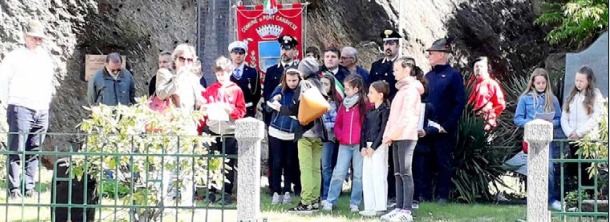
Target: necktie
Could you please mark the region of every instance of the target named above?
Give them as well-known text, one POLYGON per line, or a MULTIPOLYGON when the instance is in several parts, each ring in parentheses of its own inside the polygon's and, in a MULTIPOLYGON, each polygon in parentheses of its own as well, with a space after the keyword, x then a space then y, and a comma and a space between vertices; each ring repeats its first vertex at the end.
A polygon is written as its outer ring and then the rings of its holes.
POLYGON ((241 75, 240 71, 242 71, 238 68, 235 68, 234 71, 234 77, 239 80, 241 77, 241 75))

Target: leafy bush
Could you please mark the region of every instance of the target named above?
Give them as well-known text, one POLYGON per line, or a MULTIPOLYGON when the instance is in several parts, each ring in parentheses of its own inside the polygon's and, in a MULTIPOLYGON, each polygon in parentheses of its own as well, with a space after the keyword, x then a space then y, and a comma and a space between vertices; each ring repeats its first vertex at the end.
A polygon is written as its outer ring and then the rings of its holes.
POLYGON ((542 5, 543 12, 535 22, 537 24, 546 25, 552 27, 552 30, 547 34, 546 39, 549 43, 554 44, 566 43, 571 46, 581 47, 598 35, 607 29, 608 25, 608 0, 546 0, 542 5))
POLYGON ((116 180, 105 180, 102 182, 100 194, 103 197, 115 199, 119 199, 124 197, 130 193, 130 189, 127 185, 116 180))
MULTIPOLYGON (((221 188, 223 177, 221 172, 222 158, 207 158, 211 155, 217 155, 217 152, 209 152, 208 146, 214 139, 208 136, 194 136, 191 126, 202 117, 200 112, 186 114, 178 109, 170 108, 164 113, 159 113, 148 108, 146 98, 137 98, 138 103, 132 106, 108 106, 102 105, 85 108, 91 112, 90 118, 83 120, 78 127, 87 135, 82 149, 88 155, 73 155, 73 162, 71 168, 72 176, 80 180, 85 175, 94 176, 99 182, 105 171, 111 171, 120 183, 118 192, 123 193, 126 186, 129 195, 122 196, 123 204, 128 205, 140 205, 153 206, 162 205, 163 201, 159 200, 159 190, 156 184, 145 180, 159 179, 163 174, 161 169, 171 172, 176 172, 178 178, 175 187, 191 186, 185 182, 194 177, 194 183, 201 186, 221 188)), ((132 209, 133 221, 151 221, 160 216, 160 210, 152 209, 132 209)), ((114 183, 107 188, 111 190, 114 197, 114 183)), ((110 190, 101 190, 102 194, 110 190)))

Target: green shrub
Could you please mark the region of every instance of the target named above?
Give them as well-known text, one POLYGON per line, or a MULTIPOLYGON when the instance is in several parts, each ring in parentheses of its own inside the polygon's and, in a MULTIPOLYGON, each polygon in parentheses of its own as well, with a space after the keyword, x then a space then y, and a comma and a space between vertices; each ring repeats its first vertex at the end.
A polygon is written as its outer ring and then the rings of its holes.
POLYGON ((560 44, 564 43, 570 46, 582 47, 592 40, 598 35, 606 30, 608 26, 608 0, 546 0, 542 5, 543 12, 534 23, 548 26, 553 29, 547 34, 546 39, 550 44, 560 44))
MULTIPOLYGON (((158 198, 160 191, 154 183, 143 180, 147 179, 158 179, 162 173, 161 169, 171 172, 175 172, 178 178, 175 187, 191 186, 182 182, 189 178, 193 177, 195 185, 220 188, 223 183, 223 176, 221 172, 222 158, 207 158, 211 155, 217 155, 219 152, 210 152, 209 146, 214 138, 207 136, 190 136, 194 132, 189 132, 192 128, 187 127, 202 118, 201 113, 195 112, 188 114, 174 108, 169 108, 164 114, 148 109, 146 97, 137 98, 137 104, 130 106, 108 106, 102 105, 85 108, 91 112, 90 117, 82 121, 78 127, 87 135, 83 148, 88 155, 72 155, 71 175, 80 180, 85 175, 89 175, 101 182, 105 170, 112 171, 120 184, 116 191, 114 182, 97 183, 104 185, 100 192, 104 194, 110 192, 110 196, 114 198, 114 191, 118 192, 125 205, 137 205, 156 206, 164 203, 158 198), (182 156, 178 160, 175 154, 196 156, 182 156), (128 155, 140 152, 142 155, 128 155), (131 177, 135 175, 141 175, 135 179, 131 177), (162 131, 155 131, 150 129, 162 129, 162 131)), ((148 221, 153 220, 159 216, 160 210, 152 209, 132 209, 131 214, 136 221, 144 220, 148 221)))

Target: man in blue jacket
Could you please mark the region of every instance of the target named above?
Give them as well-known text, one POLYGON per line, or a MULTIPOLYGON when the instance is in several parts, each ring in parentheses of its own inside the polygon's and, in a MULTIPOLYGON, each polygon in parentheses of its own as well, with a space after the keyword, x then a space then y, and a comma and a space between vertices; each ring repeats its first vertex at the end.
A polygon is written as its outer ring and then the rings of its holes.
POLYGON ((115 106, 119 104, 126 105, 130 105, 135 104, 135 89, 133 77, 129 70, 122 68, 122 56, 118 53, 111 53, 106 56, 105 67, 94 74, 92 79, 89 80, 87 94, 87 100, 90 105, 97 105, 102 104, 111 106, 115 106))
POLYGON ((428 53, 427 57, 432 70, 425 75, 428 83, 428 100, 435 108, 439 123, 441 127, 440 133, 431 137, 432 142, 430 148, 436 160, 431 162, 437 164, 438 173, 436 183, 436 192, 437 202, 442 204, 446 203, 450 192, 452 171, 452 151, 456 144, 458 125, 458 121, 465 106, 465 92, 463 78, 460 72, 452 68, 448 63, 449 57, 451 53, 451 39, 444 38, 435 41, 427 51, 428 53))

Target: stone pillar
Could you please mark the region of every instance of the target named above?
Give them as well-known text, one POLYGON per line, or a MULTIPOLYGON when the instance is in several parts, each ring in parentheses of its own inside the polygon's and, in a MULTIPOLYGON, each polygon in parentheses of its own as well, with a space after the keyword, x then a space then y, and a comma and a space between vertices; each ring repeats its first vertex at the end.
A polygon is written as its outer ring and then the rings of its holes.
POLYGON ((239 222, 252 221, 258 221, 260 214, 260 186, 261 164, 261 142, 265 134, 264 122, 253 118, 249 117, 247 118, 236 120, 236 127, 235 136, 238 142, 238 158, 239 164, 238 168, 237 191, 237 219, 239 222))
POLYGON ((525 124, 524 139, 528 144, 527 180, 527 221, 544 222, 551 222, 550 212, 548 209, 548 183, 549 161, 549 145, 553 138, 553 124, 544 120, 536 119, 525 124))

